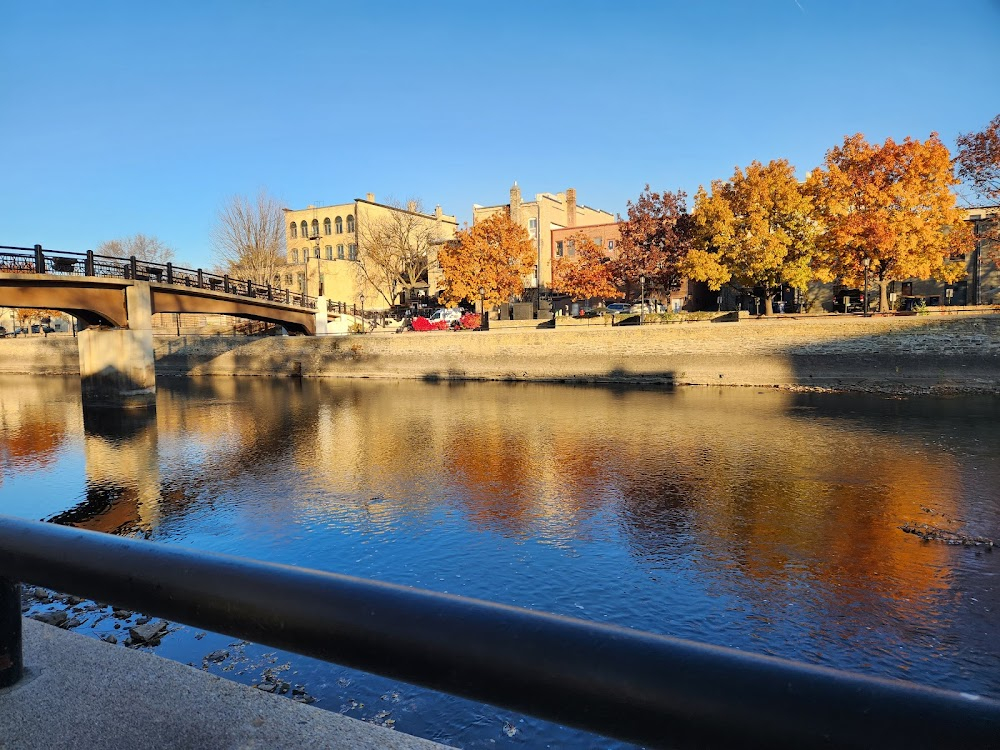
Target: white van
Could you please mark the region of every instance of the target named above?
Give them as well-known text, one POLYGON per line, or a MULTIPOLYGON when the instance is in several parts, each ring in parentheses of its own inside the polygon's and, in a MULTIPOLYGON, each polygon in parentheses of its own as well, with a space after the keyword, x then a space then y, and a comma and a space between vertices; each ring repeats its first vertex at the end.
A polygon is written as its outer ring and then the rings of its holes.
POLYGON ((445 321, 450 325, 459 321, 464 313, 463 308, 439 308, 433 312, 429 319, 432 324, 440 321, 445 321))

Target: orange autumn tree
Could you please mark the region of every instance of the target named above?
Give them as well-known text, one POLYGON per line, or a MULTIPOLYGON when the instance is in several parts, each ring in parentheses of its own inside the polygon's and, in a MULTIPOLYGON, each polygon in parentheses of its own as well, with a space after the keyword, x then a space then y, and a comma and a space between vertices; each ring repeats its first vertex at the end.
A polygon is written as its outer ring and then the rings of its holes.
POLYGON ((887 288, 894 280, 931 278, 951 283, 965 275, 964 263, 949 262, 950 257, 971 251, 973 242, 971 229, 958 209, 952 188, 958 181, 952 171, 949 152, 934 132, 925 142, 908 138, 899 144, 889 137, 884 144, 869 144, 859 132, 826 153, 825 168, 813 171, 807 185, 814 198, 825 229, 818 240, 827 256, 832 272, 846 283, 859 287, 864 277, 864 259, 870 260, 869 274, 879 289, 879 311, 888 311, 887 288))
POLYGON ((574 299, 595 299, 604 300, 617 297, 618 291, 612 280, 609 258, 595 241, 581 232, 574 235, 566 245, 574 248, 575 256, 558 258, 554 267, 552 285, 554 291, 568 295, 574 299))
POLYGON ((690 278, 706 282, 714 291, 733 279, 741 286, 764 288, 764 315, 772 314, 772 295, 785 283, 801 290, 822 271, 815 265, 817 226, 810 197, 803 191, 789 162, 782 159, 763 165, 756 160, 743 171, 738 167, 729 181, 714 180, 709 194, 701 187, 696 196, 693 216, 700 233, 701 243, 689 252, 683 267, 690 278))
POLYGON ((443 277, 442 297, 447 305, 454 306, 464 299, 479 300, 481 288, 486 306, 490 307, 506 301, 524 291, 524 278, 533 272, 536 260, 536 248, 526 229, 513 222, 506 213, 501 212, 456 233, 454 241, 440 248, 438 259, 443 277))

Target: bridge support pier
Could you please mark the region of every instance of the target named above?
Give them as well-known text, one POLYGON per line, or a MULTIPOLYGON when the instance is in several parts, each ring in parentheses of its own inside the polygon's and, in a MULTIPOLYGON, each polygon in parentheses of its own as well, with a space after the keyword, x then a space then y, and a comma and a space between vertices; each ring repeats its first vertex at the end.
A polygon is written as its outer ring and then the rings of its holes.
POLYGON ((325 335, 328 331, 327 325, 328 323, 328 313, 327 309, 328 305, 327 298, 323 296, 319 296, 316 300, 316 314, 315 335, 325 335))
POLYGON ((89 328, 80 331, 77 337, 79 353, 82 393, 84 406, 123 408, 155 408, 155 381, 154 354, 151 321, 152 309, 149 283, 138 282, 125 288, 128 329, 113 329, 89 328))

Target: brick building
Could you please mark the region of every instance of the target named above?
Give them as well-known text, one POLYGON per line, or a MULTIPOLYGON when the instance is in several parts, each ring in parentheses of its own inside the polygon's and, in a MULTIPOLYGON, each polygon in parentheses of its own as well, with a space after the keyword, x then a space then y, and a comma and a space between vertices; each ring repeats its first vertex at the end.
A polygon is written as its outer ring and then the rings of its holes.
POLYGON ((588 227, 596 225, 613 223, 616 217, 608 212, 578 204, 575 189, 569 188, 563 193, 538 193, 533 201, 523 201, 520 188, 515 181, 510 190, 510 203, 490 206, 473 205, 473 223, 483 220, 501 211, 506 211, 514 222, 524 227, 537 247, 537 259, 534 277, 528 280, 530 286, 545 288, 551 284, 553 251, 552 232, 559 229, 588 227))

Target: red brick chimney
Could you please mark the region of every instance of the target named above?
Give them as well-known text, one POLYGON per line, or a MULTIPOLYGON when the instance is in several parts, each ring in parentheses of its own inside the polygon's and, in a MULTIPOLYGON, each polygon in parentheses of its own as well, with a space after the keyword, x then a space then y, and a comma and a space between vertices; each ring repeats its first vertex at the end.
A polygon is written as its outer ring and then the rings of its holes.
POLYGON ((576 209, 577 205, 576 198, 576 192, 574 188, 568 188, 566 191, 566 204, 567 226, 572 227, 576 226, 576 209))

